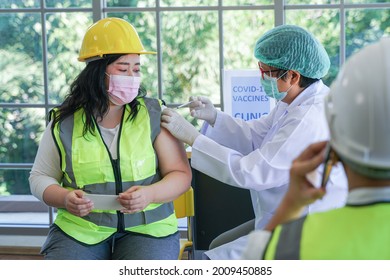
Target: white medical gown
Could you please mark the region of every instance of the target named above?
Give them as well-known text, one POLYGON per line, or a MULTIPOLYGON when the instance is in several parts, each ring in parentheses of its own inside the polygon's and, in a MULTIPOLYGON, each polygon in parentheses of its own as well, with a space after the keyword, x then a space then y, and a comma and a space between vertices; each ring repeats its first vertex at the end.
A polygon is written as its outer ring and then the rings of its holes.
MULTIPOLYGON (((268 223, 288 188, 289 176, 289 170, 293 159, 297 157, 309 144, 329 139, 329 131, 324 112, 324 98, 330 89, 321 80, 307 87, 290 105, 280 101, 269 114, 259 119, 248 121, 233 118, 224 112, 218 112, 214 127, 206 125, 202 128, 205 135, 198 136, 192 147, 191 164, 193 168, 211 177, 230 185, 250 190, 255 217, 255 229, 261 229, 268 223)), ((347 196, 347 180, 343 169, 340 165, 333 169, 327 188, 327 193, 323 199, 309 206, 308 212, 322 211, 343 206, 347 196)), ((245 242, 245 237, 216 248, 206 253, 210 259, 240 259, 245 242)), ((322 164, 315 175, 318 186, 322 173, 322 164)))

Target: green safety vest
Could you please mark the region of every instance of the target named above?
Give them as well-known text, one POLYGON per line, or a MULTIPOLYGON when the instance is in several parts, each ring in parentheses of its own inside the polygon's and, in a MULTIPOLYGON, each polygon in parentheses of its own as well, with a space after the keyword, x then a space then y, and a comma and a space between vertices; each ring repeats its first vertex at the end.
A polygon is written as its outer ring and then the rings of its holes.
MULTIPOLYGON (((118 160, 113 160, 99 130, 93 135, 89 132, 83 136, 84 121, 85 115, 82 109, 78 110, 71 116, 56 124, 52 131, 60 153, 63 175, 62 186, 68 189, 80 189, 88 193, 97 194, 118 194, 125 191, 135 185, 149 185, 162 179, 158 170, 158 162, 153 143, 160 131, 160 121, 161 109, 159 100, 148 98, 138 99, 141 105, 136 118, 131 121, 127 120, 131 108, 126 104, 119 130, 118 143, 118 160)), ((126 214, 113 210, 93 210, 89 215, 82 217, 75 216, 64 209, 59 209, 54 223, 66 234, 85 244, 96 244, 105 240, 115 233, 128 231, 158 237, 163 237, 177 232, 178 224, 174 211, 172 202, 160 204, 156 203, 150 204, 142 211, 132 214, 126 214)))
POLYGON ((370 205, 356 206, 349 206, 325 212, 312 214, 294 221, 279 226, 275 229, 269 242, 264 255, 264 259, 278 259, 287 260, 298 259, 321 260, 390 260, 390 203, 384 202, 370 205))

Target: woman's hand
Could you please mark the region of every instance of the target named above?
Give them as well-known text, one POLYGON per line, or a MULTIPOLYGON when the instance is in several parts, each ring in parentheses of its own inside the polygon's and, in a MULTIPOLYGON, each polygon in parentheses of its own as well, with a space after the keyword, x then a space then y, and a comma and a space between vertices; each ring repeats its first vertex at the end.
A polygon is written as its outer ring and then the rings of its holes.
POLYGON ((120 193, 118 199, 120 203, 120 204, 125 208, 120 211, 123 213, 133 213, 141 211, 145 209, 152 201, 151 196, 147 187, 143 186, 133 186, 126 191, 122 193, 120 193))
POLYGON ((81 217, 85 216, 89 214, 93 208, 93 203, 90 199, 84 198, 84 192, 80 190, 69 191, 68 193, 65 197, 65 208, 72 214, 81 217))

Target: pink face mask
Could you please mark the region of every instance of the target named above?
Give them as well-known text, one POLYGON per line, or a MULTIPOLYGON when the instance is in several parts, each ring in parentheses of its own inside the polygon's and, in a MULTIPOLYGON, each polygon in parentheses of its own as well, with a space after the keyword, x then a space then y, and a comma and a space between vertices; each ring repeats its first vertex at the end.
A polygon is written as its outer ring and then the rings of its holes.
POLYGON ((141 77, 130 76, 114 75, 110 75, 106 73, 110 77, 109 83, 109 87, 108 92, 110 100, 113 104, 118 105, 122 105, 127 104, 134 100, 138 94, 139 89, 141 81, 141 77))

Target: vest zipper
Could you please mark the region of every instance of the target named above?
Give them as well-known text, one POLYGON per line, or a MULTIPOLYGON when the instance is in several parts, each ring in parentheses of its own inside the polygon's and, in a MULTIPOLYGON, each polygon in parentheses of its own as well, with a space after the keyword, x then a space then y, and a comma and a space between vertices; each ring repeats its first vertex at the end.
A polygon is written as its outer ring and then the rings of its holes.
MULTIPOLYGON (((123 119, 125 114, 126 107, 125 107, 122 114, 120 125, 118 133, 117 152, 117 159, 115 160, 113 159, 111 154, 107 146, 102 137, 101 131, 100 130, 95 119, 95 122, 96 126, 101 138, 102 138, 104 146, 105 146, 110 159, 113 170, 115 181, 116 193, 117 195, 122 192, 123 192, 120 165, 120 155, 119 150, 120 140, 122 128, 123 119)), ((124 219, 124 214, 119 211, 117 211, 117 216, 118 220, 117 227, 117 232, 125 232, 124 219)))
MULTIPOLYGON (((118 194, 122 192, 122 182, 120 168, 119 159, 115 160, 111 159, 112 164, 114 173, 116 190, 116 194, 118 194)), ((117 211, 118 222, 117 227, 117 231, 119 232, 123 232, 125 231, 124 222, 124 214, 119 211, 117 211)))
MULTIPOLYGON (((122 115, 119 129, 118 133, 117 144, 117 160, 112 160, 113 167, 114 173, 116 190, 116 194, 123 192, 122 183, 120 164, 120 143, 122 128, 122 126, 126 108, 127 105, 125 105, 122 115)), ((119 211, 117 211, 118 222, 117 227, 117 231, 120 232, 125 232, 124 214, 119 211)), ((110 155, 110 159, 111 157, 111 153, 110 155)))

